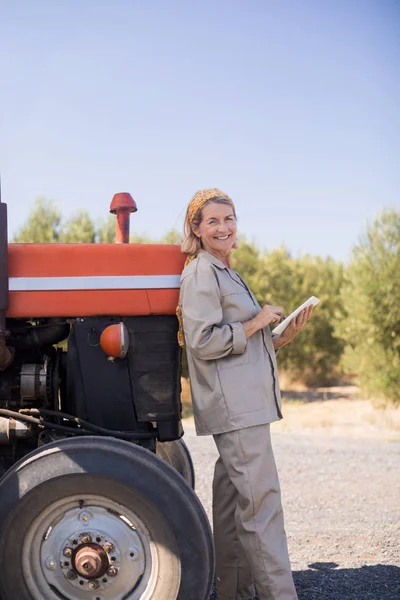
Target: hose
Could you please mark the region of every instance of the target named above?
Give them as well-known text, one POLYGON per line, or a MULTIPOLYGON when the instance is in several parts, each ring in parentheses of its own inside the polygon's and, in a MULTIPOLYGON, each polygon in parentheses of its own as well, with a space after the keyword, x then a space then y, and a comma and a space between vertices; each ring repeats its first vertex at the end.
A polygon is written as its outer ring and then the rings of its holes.
POLYGON ((17 351, 24 350, 30 350, 37 347, 48 346, 59 343, 68 337, 70 329, 70 324, 64 320, 66 319, 55 318, 51 318, 48 323, 36 325, 29 325, 24 328, 24 331, 11 331, 9 345, 14 347, 17 351))
POLYGON ((4 409, 0 409, 0 415, 28 422, 39 426, 39 427, 57 430, 76 435, 84 434, 85 435, 92 435, 95 433, 128 440, 135 439, 149 439, 157 437, 157 431, 141 432, 136 432, 120 431, 108 429, 98 426, 74 416, 60 411, 54 411, 46 409, 24 409, 20 412, 4 409), (45 415, 52 417, 63 418, 84 427, 84 429, 76 429, 76 428, 58 424, 35 417, 31 416, 32 414, 45 415))

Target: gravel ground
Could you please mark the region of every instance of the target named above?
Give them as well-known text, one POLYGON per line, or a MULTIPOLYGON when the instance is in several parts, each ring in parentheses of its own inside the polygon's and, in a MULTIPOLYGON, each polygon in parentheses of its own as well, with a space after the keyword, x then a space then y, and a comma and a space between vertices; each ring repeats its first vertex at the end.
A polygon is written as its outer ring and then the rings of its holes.
MULTIPOLYGON (((280 477, 289 549, 299 600, 400 600, 400 443, 366 439, 359 440, 343 437, 336 437, 315 433, 310 434, 273 432, 273 444, 280 477)), ((196 491, 211 519, 211 484, 216 453, 212 437, 196 437, 193 424, 188 420, 185 424, 185 440, 191 452, 196 472, 196 491)), ((216 600, 214 591, 210 599, 216 600)))

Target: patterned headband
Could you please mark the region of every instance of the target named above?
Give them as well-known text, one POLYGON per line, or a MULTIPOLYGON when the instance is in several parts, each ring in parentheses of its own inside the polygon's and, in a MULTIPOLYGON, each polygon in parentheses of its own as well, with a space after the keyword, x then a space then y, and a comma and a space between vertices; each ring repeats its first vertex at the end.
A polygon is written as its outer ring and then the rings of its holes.
POLYGON ((207 188, 199 191, 194 195, 189 204, 188 211, 188 218, 190 223, 192 223, 197 213, 204 205, 207 201, 214 197, 221 197, 226 199, 232 201, 229 196, 217 188, 207 188))

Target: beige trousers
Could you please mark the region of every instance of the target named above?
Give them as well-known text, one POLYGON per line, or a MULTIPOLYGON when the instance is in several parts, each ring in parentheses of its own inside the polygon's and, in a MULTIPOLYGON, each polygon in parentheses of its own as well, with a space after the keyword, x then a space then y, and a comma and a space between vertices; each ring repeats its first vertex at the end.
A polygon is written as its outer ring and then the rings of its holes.
POLYGON ((288 554, 281 499, 279 481, 272 449, 269 424, 265 424, 216 435, 214 439, 220 455, 216 463, 213 485, 213 519, 218 600, 253 600, 255 582, 260 600, 297 600, 288 554))

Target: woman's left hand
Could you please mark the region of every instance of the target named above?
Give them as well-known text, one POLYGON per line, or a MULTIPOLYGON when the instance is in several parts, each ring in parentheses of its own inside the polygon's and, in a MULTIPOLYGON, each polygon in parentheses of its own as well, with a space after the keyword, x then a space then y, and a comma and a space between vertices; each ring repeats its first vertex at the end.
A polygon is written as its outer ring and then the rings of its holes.
POLYGON ((286 344, 292 341, 301 331, 305 326, 312 314, 313 310, 313 306, 311 305, 302 310, 297 316, 293 318, 288 326, 285 330, 280 337, 280 345, 286 344))

